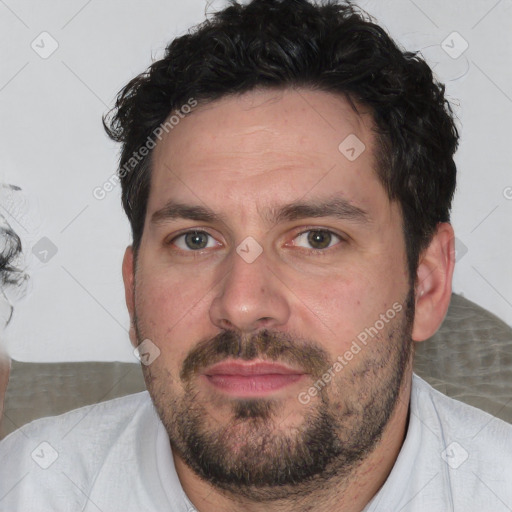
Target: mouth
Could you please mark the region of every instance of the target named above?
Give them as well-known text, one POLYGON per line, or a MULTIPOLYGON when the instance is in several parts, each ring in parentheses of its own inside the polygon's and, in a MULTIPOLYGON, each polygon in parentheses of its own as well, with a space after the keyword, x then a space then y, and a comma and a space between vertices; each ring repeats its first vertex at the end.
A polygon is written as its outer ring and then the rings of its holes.
POLYGON ((292 368, 282 364, 264 361, 224 361, 207 368, 201 376, 214 388, 229 395, 242 398, 266 396, 285 388, 299 381, 306 375, 303 371, 292 368))

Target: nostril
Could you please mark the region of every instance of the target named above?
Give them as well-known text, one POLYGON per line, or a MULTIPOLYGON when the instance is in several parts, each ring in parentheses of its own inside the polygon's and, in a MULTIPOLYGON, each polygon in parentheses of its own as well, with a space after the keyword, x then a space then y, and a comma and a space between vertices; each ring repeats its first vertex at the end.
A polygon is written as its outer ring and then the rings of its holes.
POLYGON ((221 322, 221 327, 224 329, 228 330, 232 330, 235 328, 233 323, 226 319, 222 319, 221 322))

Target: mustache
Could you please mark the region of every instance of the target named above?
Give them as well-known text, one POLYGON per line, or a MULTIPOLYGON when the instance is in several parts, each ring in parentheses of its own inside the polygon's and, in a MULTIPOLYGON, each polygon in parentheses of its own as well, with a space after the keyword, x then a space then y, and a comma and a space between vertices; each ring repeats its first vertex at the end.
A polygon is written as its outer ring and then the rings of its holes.
POLYGON ((302 370, 306 373, 319 377, 329 365, 329 358, 327 352, 313 342, 285 333, 276 333, 265 329, 252 334, 245 334, 231 330, 223 331, 214 337, 201 341, 189 352, 184 361, 180 373, 181 381, 188 381, 193 375, 210 366, 229 358, 248 360, 259 358, 276 362, 287 363, 302 370))

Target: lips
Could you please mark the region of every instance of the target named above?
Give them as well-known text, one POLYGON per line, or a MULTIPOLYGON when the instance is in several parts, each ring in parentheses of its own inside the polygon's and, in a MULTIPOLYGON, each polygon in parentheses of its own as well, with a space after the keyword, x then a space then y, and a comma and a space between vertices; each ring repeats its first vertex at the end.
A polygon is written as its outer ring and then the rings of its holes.
POLYGON ((203 376, 209 384, 219 391, 232 395, 241 397, 262 396, 275 392, 297 382, 305 375, 302 371, 277 363, 256 361, 258 362, 238 362, 231 361, 216 364, 206 369, 203 376))

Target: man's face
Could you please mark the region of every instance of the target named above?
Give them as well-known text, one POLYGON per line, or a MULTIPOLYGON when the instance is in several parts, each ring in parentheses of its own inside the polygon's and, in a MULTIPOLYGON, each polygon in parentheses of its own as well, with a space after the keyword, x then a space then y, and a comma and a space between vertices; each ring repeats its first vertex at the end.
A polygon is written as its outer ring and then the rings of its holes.
POLYGON ((410 357, 412 305, 399 206, 390 202, 375 174, 373 157, 374 143, 370 114, 358 116, 344 99, 322 91, 259 91, 222 99, 198 108, 178 124, 155 148, 147 214, 136 266, 132 315, 135 319, 138 343, 148 338, 161 352, 151 364, 143 367, 148 388, 168 433, 174 449, 199 475, 227 489, 265 490, 277 485, 286 486, 350 469, 372 450, 392 414, 410 357))

